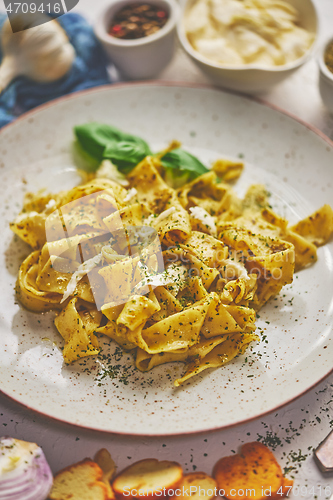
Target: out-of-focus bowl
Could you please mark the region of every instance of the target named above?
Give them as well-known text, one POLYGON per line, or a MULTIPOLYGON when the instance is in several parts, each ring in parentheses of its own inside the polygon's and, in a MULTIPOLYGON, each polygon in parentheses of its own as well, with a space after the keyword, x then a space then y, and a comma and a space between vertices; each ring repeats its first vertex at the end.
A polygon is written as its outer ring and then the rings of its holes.
POLYGON ((195 63, 212 82, 216 85, 242 92, 251 93, 256 93, 268 90, 272 87, 285 79, 306 62, 313 55, 317 41, 318 33, 318 17, 316 9, 312 0, 284 0, 289 3, 299 12, 300 18, 300 26, 314 34, 314 40, 310 48, 303 56, 292 62, 283 65, 271 67, 261 66, 258 64, 226 65, 215 63, 202 55, 193 48, 186 35, 184 24, 184 17, 194 0, 181 0, 181 13, 177 28, 179 39, 183 48, 195 63))
POLYGON ((318 59, 319 71, 319 86, 320 94, 324 104, 330 113, 333 113, 333 74, 328 68, 325 63, 324 58, 326 50, 329 44, 333 42, 333 37, 331 37, 322 47, 319 53, 318 59))
POLYGON ((105 50, 124 79, 135 79, 139 80, 153 78, 168 64, 172 57, 174 52, 176 32, 176 26, 179 15, 179 7, 175 0, 149 0, 146 2, 152 5, 156 5, 167 11, 168 15, 168 20, 165 25, 154 34, 142 38, 134 39, 121 39, 111 36, 108 32, 112 19, 118 11, 127 5, 140 4, 145 3, 144 0, 113 0, 107 8, 103 10, 99 16, 95 25, 95 31, 96 35, 102 44, 105 50))

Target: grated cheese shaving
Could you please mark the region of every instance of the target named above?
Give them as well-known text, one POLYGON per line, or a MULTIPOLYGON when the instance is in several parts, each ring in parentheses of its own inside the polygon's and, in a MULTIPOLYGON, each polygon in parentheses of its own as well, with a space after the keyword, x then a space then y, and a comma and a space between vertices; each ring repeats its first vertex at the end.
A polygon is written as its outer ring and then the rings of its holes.
POLYGON ((248 280, 250 279, 248 275, 247 271, 244 265, 239 262, 236 262, 230 259, 220 260, 220 264, 222 267, 223 273, 224 277, 228 279, 232 279, 236 276, 238 278, 245 279, 243 280, 248 280))
POLYGON ((89 272, 97 265, 101 262, 102 258, 102 254, 100 253, 93 257, 94 258, 89 259, 80 265, 77 270, 73 273, 61 300, 60 303, 62 303, 70 296, 74 293, 78 282, 89 272))
POLYGON ((136 188, 132 188, 128 190, 127 194, 124 199, 124 202, 128 202, 137 194, 137 190, 136 188))
POLYGON ((198 206, 194 206, 196 207, 190 207, 189 209, 190 213, 190 217, 194 219, 199 221, 209 229, 211 235, 216 235, 217 231, 214 218, 203 208, 198 206))

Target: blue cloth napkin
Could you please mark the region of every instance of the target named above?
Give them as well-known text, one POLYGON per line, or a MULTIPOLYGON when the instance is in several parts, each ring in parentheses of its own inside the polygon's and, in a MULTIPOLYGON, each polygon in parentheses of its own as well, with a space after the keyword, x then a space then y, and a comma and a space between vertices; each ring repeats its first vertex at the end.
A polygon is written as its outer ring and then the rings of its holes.
MULTIPOLYGON (((0 96, 0 128, 9 123, 18 116, 27 111, 52 99, 77 91, 105 84, 110 83, 110 79, 108 75, 106 67, 108 62, 105 52, 96 38, 91 27, 83 17, 75 13, 68 13, 58 18, 58 21, 65 30, 76 51, 76 57, 73 65, 70 71, 61 79, 54 82, 45 84, 37 83, 25 77, 19 77, 12 82, 0 96)), ((0 30, 8 16, 0 14, 0 30)), ((0 51, 0 57, 2 60, 2 55, 0 51)))

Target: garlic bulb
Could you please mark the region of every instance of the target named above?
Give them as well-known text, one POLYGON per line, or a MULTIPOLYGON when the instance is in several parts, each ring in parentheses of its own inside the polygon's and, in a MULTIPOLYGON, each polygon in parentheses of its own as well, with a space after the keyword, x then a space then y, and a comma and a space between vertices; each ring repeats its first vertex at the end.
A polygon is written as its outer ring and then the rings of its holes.
MULTIPOLYGON (((46 15, 47 23, 35 25, 41 22, 41 16, 36 17, 32 15, 28 16, 25 15, 21 22, 32 27, 13 33, 11 26, 8 20, 3 25, 1 38, 3 55, 3 59, 0 68, 0 92, 16 77, 20 75, 24 75, 38 82, 50 82, 58 79, 64 76, 70 69, 73 63, 75 56, 75 51, 65 32, 56 20, 49 21, 46 15)), ((21 18, 16 18, 14 22, 19 23, 21 18)))
POLYGON ((50 468, 40 447, 34 443, 31 443, 11 438, 0 438, 0 500, 44 500, 47 498, 52 486, 53 478, 50 468))

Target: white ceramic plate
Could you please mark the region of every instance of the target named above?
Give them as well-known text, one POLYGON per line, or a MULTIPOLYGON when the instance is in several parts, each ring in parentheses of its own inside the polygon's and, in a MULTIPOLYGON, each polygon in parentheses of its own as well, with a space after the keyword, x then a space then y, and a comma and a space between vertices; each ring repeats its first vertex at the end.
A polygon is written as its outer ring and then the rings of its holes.
POLYGON ((237 157, 244 154, 246 170, 239 184, 240 193, 252 182, 264 182, 272 193, 272 204, 293 222, 333 199, 333 147, 329 140, 288 116, 255 101, 213 89, 141 84, 108 87, 72 96, 35 110, 0 133, 1 171, 1 258, 0 377, 2 391, 21 403, 41 413, 66 422, 109 432, 146 435, 163 435, 213 430, 250 420, 273 410, 302 394, 326 376, 332 370, 333 348, 333 242, 318 250, 319 260, 315 265, 299 273, 292 284, 261 311, 258 323, 263 340, 224 368, 206 371, 176 390, 172 382, 182 371, 182 364, 163 365, 145 374, 135 371, 130 355, 123 355, 105 339, 100 339, 104 350, 99 358, 76 363, 69 368, 63 364, 60 348, 62 344, 53 324, 53 313, 39 315, 26 311, 15 300, 14 287, 19 264, 29 249, 13 237, 7 225, 20 210, 24 192, 44 188, 55 191, 73 186, 78 180, 71 154, 72 126, 92 120, 110 123, 146 139, 156 150, 176 138, 207 163, 220 156, 237 157))

